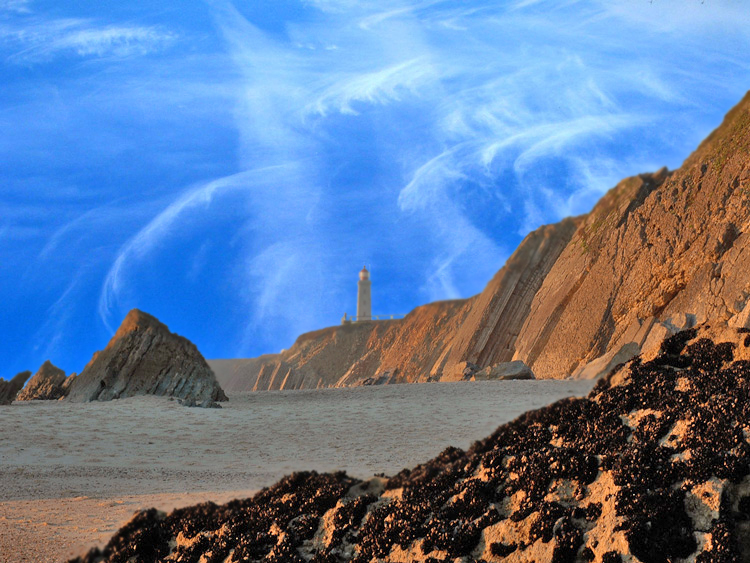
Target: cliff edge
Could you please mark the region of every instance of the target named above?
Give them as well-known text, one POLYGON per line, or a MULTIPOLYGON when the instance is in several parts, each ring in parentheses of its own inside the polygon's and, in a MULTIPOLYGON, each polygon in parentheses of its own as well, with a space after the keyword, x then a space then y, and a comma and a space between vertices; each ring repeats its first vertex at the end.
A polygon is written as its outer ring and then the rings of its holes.
POLYGON ((598 377, 640 352, 644 347, 678 331, 708 320, 726 321, 736 327, 750 326, 750 121, 750 93, 724 117, 724 121, 675 172, 664 169, 627 178, 602 197, 589 214, 539 228, 527 236, 482 293, 467 300, 436 303, 417 308, 402 320, 358 323, 325 329, 304 335, 287 351, 250 360, 211 361, 219 378, 229 391, 311 388, 349 385, 467 379, 482 370, 491 374, 496 366, 513 361, 525 363, 537 378, 598 377))

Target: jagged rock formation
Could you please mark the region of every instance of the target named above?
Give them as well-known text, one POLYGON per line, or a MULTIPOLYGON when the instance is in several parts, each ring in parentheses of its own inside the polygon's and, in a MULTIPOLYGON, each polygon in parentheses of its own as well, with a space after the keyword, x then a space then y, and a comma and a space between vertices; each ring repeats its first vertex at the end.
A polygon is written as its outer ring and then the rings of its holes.
POLYGON ((464 451, 449 447, 438 458, 388 479, 378 478, 362 482, 340 473, 319 475, 313 472, 293 474, 251 499, 233 501, 221 507, 209 503, 164 514, 151 510, 140 513, 112 539, 102 552, 95 550, 77 562, 94 563, 132 560, 190 562, 194 561, 341 562, 411 562, 640 561, 645 563, 675 561, 748 561, 750 555, 750 330, 704 326, 681 332, 602 379, 586 398, 571 398, 525 414, 464 451))
POLYGON ((31 371, 25 371, 19 373, 10 380, 11 381, 0 380, 0 405, 9 405, 14 401, 17 395, 31 375, 31 371))
POLYGON ((227 400, 213 373, 194 344, 185 338, 170 332, 168 327, 152 316, 133 308, 129 313, 105 349, 94 354, 93 358, 71 385, 67 400, 74 402, 117 399, 139 395, 171 396, 200 403, 227 400))
POLYGON ((733 326, 750 326, 750 162, 750 93, 726 117, 724 121, 675 172, 661 171, 625 179, 599 201, 589 214, 544 227, 530 233, 481 294, 446 308, 436 304, 415 310, 404 319, 381 326, 334 327, 304 336, 288 352, 258 358, 248 363, 223 364, 216 370, 231 391, 269 388, 267 375, 277 371, 285 375, 273 379, 274 385, 295 381, 290 388, 357 384, 365 379, 387 382, 463 379, 465 362, 476 365, 479 370, 513 360, 523 361, 538 378, 595 377, 639 352, 647 344, 679 328, 709 320, 729 321, 733 326), (329 343, 347 339, 344 330, 357 331, 356 343, 343 350, 328 378, 303 375, 318 350, 328 350, 329 343))
POLYGON ((66 377, 65 372, 55 366, 47 359, 34 375, 23 390, 19 393, 16 399, 20 401, 35 400, 58 400, 68 394, 70 386, 77 375, 73 374, 69 377, 66 377))

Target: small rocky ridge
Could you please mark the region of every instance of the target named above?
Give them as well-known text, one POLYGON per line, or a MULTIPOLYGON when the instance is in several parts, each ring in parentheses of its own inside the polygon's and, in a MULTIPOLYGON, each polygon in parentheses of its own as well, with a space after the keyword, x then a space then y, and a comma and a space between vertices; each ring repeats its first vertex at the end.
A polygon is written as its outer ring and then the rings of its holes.
POLYGON ((69 393, 70 385, 77 375, 73 374, 67 378, 65 372, 47 360, 42 365, 39 369, 29 381, 25 388, 19 393, 16 399, 20 401, 37 400, 58 400, 66 396, 69 393))
POLYGON ((748 561, 750 552, 750 330, 704 325, 674 334, 652 350, 617 368, 601 380, 586 398, 570 398, 522 415, 464 451, 450 447, 433 460, 388 478, 357 481, 344 474, 295 473, 250 499, 236 500, 222 506, 208 503, 177 510, 168 515, 152 510, 140 512, 107 545, 73 561, 77 563, 140 561, 227 563, 250 561, 297 563, 439 562, 619 562, 664 563, 681 560, 699 563, 748 561))
POLYGON ((102 401, 141 395, 169 396, 184 400, 190 404, 213 406, 215 402, 226 401, 227 397, 219 385, 214 374, 194 344, 185 338, 169 331, 168 327, 152 316, 134 308, 129 313, 105 349, 96 353, 80 375, 71 384, 67 400, 73 402, 102 401))
POLYGON ((15 399, 17 395, 31 375, 31 371, 25 371, 19 373, 10 380, 11 381, 0 380, 0 405, 10 405, 15 399))

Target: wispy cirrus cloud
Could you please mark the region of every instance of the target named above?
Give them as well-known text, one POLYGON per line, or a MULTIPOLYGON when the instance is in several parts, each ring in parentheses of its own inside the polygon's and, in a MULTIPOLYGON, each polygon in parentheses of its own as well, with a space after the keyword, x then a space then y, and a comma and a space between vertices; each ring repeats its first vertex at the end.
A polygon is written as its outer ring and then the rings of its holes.
POLYGON ((11 23, 0 24, 0 45, 7 54, 6 60, 18 64, 30 64, 48 61, 57 57, 71 56, 86 57, 103 57, 107 56, 122 57, 147 54, 164 48, 177 40, 178 36, 175 32, 158 26, 133 26, 113 24, 102 24, 89 19, 70 18, 58 19, 46 19, 35 16, 27 16, 11 23))
POLYGON ((438 76, 428 59, 420 57, 398 63, 376 71, 355 74, 350 77, 337 78, 315 101, 308 105, 307 110, 324 116, 331 110, 346 114, 357 115, 358 111, 352 107, 357 102, 372 104, 382 104, 400 101, 403 95, 418 95, 418 90, 434 81, 438 76))
MULTIPOLYGON (((402 144, 388 153, 388 141, 378 145, 377 159, 391 163, 389 182, 401 183, 384 196, 402 214, 418 221, 432 246, 429 259, 422 262, 425 292, 431 298, 466 295, 466 266, 473 262, 478 248, 493 268, 507 253, 501 223, 520 236, 544 222, 556 221, 565 214, 582 212, 621 176, 662 165, 644 145, 613 159, 608 152, 618 140, 663 125, 665 103, 675 108, 693 105, 701 74, 686 72, 674 59, 653 57, 665 41, 654 27, 635 48, 627 38, 643 26, 637 17, 626 17, 618 8, 599 1, 551 3, 544 0, 502 3, 480 2, 466 9, 441 1, 368 3, 343 0, 316 0, 305 3, 324 13, 323 19, 288 26, 286 33, 264 33, 228 4, 221 4, 219 23, 237 63, 248 72, 240 99, 248 108, 236 122, 251 156, 257 156, 259 146, 272 147, 273 158, 309 151, 323 156, 343 128, 358 147, 376 119, 379 135, 399 138, 402 144), (336 45, 336 50, 298 49, 300 45, 336 45), (274 144, 269 146, 269 131, 274 131, 274 144)), ((698 48, 687 57, 707 58, 698 48)), ((324 158, 317 160, 318 169, 327 167, 324 158)))
POLYGON ((0 13, 5 12, 21 14, 26 14, 31 12, 30 6, 31 0, 0 0, 0 13))
MULTIPOLYGON (((468 296, 481 290, 526 232, 542 224, 587 211, 600 194, 626 175, 679 164, 747 89, 750 14, 733 1, 566 0, 472 1, 406 0, 190 1, 173 10, 137 0, 122 9, 90 0, 44 10, 42 1, 0 0, 0 61, 8 71, 7 103, 0 107, 0 167, 5 179, 0 227, 4 263, 29 269, 22 285, 30 290, 13 301, 20 311, 33 293, 38 314, 66 319, 29 336, 55 340, 57 351, 82 339, 95 346, 89 325, 93 316, 101 333, 112 328, 130 307, 137 306, 178 321, 208 356, 254 355, 286 347, 298 333, 336 323, 355 300, 357 272, 365 262, 373 271, 375 311, 401 314, 429 300, 468 296), (79 277, 81 258, 92 265, 79 277)), ((16 279, 0 278, 3 295, 18 295, 16 279)))
POLYGON ((216 195, 228 190, 236 190, 245 187, 243 179, 247 177, 247 173, 240 174, 216 180, 201 186, 188 189, 162 210, 123 245, 117 253, 107 273, 100 294, 98 311, 101 320, 111 332, 110 315, 127 280, 127 269, 130 262, 141 260, 149 254, 175 228, 178 220, 184 212, 210 205, 216 195))
MULTIPOLYGON (((237 302, 251 308, 253 315, 246 314, 246 318, 255 318, 256 322, 283 319, 288 322, 287 332, 297 330, 301 323, 311 322, 309 316, 300 314, 311 301, 311 297, 277 289, 280 275, 289 275, 291 279, 309 278, 315 272, 306 267, 314 260, 319 260, 322 247, 316 246, 314 234, 307 232, 305 218, 310 212, 315 195, 299 193, 296 199, 284 199, 283 192, 292 195, 304 179, 304 163, 289 162, 283 164, 251 169, 186 189, 160 210, 141 228, 120 247, 108 271, 100 292, 98 310, 101 321, 111 330, 113 321, 123 314, 121 296, 130 288, 138 288, 138 280, 133 274, 138 268, 180 248, 181 240, 190 237, 197 224, 211 223, 210 231, 224 240, 225 263, 221 265, 222 271, 235 272, 245 270, 248 263, 256 264, 231 284, 237 289, 237 302), (274 248, 286 248, 288 259, 270 262, 268 256, 279 258, 279 253, 274 248), (276 319, 266 318, 273 307, 276 312, 276 319)), ((207 266, 207 240, 202 240, 192 261, 186 261, 185 276, 194 279, 201 276, 198 270, 207 266)))

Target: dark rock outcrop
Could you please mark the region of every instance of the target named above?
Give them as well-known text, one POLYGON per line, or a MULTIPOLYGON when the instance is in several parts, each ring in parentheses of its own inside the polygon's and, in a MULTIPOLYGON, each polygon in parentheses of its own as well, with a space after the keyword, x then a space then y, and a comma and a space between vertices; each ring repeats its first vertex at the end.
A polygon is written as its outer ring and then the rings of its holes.
POLYGON ((227 401, 226 396, 216 380, 215 376, 194 344, 185 338, 170 332, 168 327, 152 316, 133 308, 128 314, 119 328, 104 350, 97 352, 83 371, 71 384, 67 400, 78 402, 124 398, 139 395, 171 396, 201 404, 205 401, 227 401))
POLYGON ((237 500, 221 506, 208 503, 163 514, 152 510, 139 513, 101 552, 94 550, 78 562, 95 563, 131 560, 208 561, 330 562, 433 561, 491 562, 551 561, 556 562, 637 560, 647 563, 675 561, 747 561, 750 551, 750 330, 703 326, 670 336, 649 356, 640 356, 601 379, 587 398, 571 398, 525 414, 464 451, 450 447, 433 460, 387 479, 354 480, 343 474, 296 473, 248 500, 237 500))
POLYGON ((25 371, 19 373, 10 380, 11 381, 0 380, 0 405, 9 405, 14 401, 17 395, 31 375, 31 371, 25 371))
MULTIPOLYGON (((21 401, 34 400, 58 400, 67 395, 72 379, 66 377, 65 372, 55 366, 47 359, 30 380, 24 389, 17 395, 17 400, 21 401)), ((75 379, 75 373, 70 377, 75 379)))

